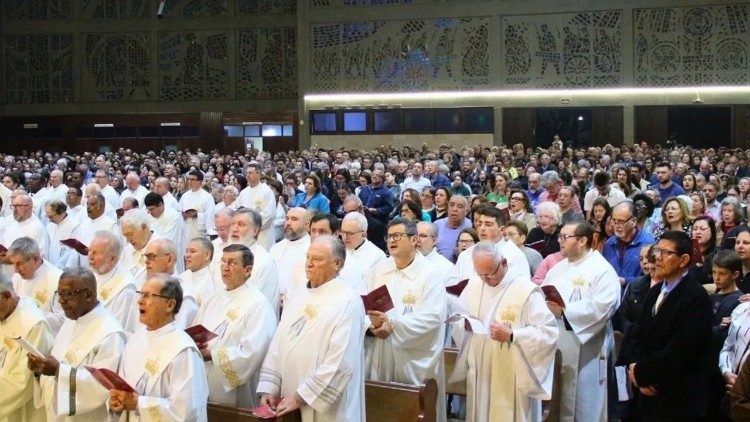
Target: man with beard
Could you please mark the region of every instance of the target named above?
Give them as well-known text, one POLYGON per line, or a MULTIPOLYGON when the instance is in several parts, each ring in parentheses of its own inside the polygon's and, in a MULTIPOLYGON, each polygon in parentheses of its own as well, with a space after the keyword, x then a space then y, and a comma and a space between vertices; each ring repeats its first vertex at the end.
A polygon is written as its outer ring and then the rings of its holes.
MULTIPOLYGON (((672 181, 672 165, 668 162, 660 162, 655 169, 655 173, 658 183, 653 184, 648 188, 658 190, 661 198, 665 199, 685 194, 684 189, 672 181)), ((655 205, 661 206, 661 202, 655 205)))
POLYGON ((280 286, 280 293, 286 298, 296 289, 304 287, 306 281, 304 269, 306 254, 310 244, 310 237, 307 232, 310 218, 309 212, 303 208, 297 207, 289 210, 285 216, 284 233, 284 239, 272 246, 270 254, 279 272, 278 278, 280 286))

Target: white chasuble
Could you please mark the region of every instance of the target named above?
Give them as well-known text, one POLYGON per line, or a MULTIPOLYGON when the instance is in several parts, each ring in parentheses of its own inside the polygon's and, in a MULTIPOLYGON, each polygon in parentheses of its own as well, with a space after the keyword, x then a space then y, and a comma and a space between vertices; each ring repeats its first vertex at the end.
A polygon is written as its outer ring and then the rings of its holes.
POLYGON ((276 241, 272 223, 276 213, 276 202, 274 193, 269 186, 264 183, 259 183, 255 186, 246 186, 239 194, 235 204, 239 206, 255 210, 261 215, 262 224, 258 236, 257 242, 268 251, 276 241))
POLYGON ((140 325, 139 320, 139 312, 137 303, 138 297, 135 281, 128 271, 122 269, 116 265, 110 272, 103 274, 94 273, 97 283, 97 293, 99 301, 104 305, 121 325, 128 336, 132 334, 140 325))
POLYGON ((194 272, 188 269, 179 275, 182 287, 188 287, 192 294, 197 304, 198 308, 216 292, 226 289, 219 272, 212 271, 210 264, 207 264, 206 266, 194 272))
POLYGON ((462 346, 454 375, 456 379, 466 378, 468 395, 466 420, 474 422, 505 421, 541 421, 541 400, 550 398, 552 384, 554 356, 557 344, 558 330, 554 316, 548 309, 541 290, 529 280, 528 275, 518 275, 514 277, 506 277, 495 287, 487 285, 477 277, 472 277, 457 304, 458 311, 480 320, 488 330, 493 322, 511 325, 513 333, 513 342, 498 342, 486 335, 465 333, 462 325, 454 324, 454 331, 459 339, 463 334, 462 346))
POLYGON ((302 238, 293 241, 284 239, 272 246, 269 252, 278 270, 278 278, 280 295, 287 297, 294 291, 300 289, 304 289, 307 281, 305 271, 306 253, 309 248, 311 240, 309 235, 305 234, 302 238))
MULTIPOLYGON (((530 275, 530 269, 528 260, 523 252, 513 243, 503 239, 495 244, 501 252, 503 257, 507 259, 508 265, 507 274, 512 277, 520 275, 530 275)), ((473 245, 460 254, 457 259, 454 269, 456 280, 462 280, 467 279, 477 275, 474 269, 473 260, 472 256, 475 245, 473 245)))
POLYGON ((444 284, 425 257, 416 252, 414 259, 406 268, 398 270, 392 257, 373 267, 366 277, 366 285, 369 292, 385 284, 395 307, 386 313, 393 327, 392 333, 384 339, 369 337, 365 340, 367 352, 367 371, 368 379, 387 382, 397 382, 420 386, 426 378, 434 378, 438 384, 438 403, 437 412, 438 420, 445 420, 445 382, 443 362, 443 349, 445 330, 443 325, 446 318, 446 293, 444 284))
POLYGON ((557 319, 560 332, 558 343, 562 356, 561 383, 562 388, 561 413, 561 421, 603 421, 607 419, 607 360, 614 344, 610 319, 619 306, 621 289, 618 277, 611 265, 606 261, 598 251, 589 251, 585 256, 574 262, 570 262, 567 258, 553 266, 547 274, 542 285, 554 285, 566 303, 562 318, 557 319), (566 322, 571 329, 566 329, 566 322))
POLYGON ((44 409, 35 408, 33 398, 33 390, 34 376, 27 366, 28 359, 26 350, 8 337, 20 337, 24 339, 42 353, 49 353, 52 347, 54 339, 43 312, 37 308, 33 300, 27 297, 21 297, 16 308, 4 321, 0 321, 0 378, 0 422, 43 422, 45 418, 44 409))
POLYGON ((207 408, 208 388, 204 366, 201 355, 192 339, 181 329, 170 323, 156 330, 150 331, 146 329, 138 330, 129 340, 122 357, 119 374, 136 390, 138 395, 137 410, 121 413, 119 420, 123 422, 169 422, 202 422, 207 420, 207 408))
POLYGON ((43 404, 46 409, 48 421, 101 421, 106 419, 107 411, 105 406, 109 393, 83 366, 90 366, 117 371, 119 360, 125 345, 126 337, 121 325, 100 302, 91 312, 75 320, 66 319, 57 336, 51 353, 60 363, 57 377, 51 376, 40 376, 41 391, 35 391, 35 402, 38 406, 43 404))
POLYGON ((303 290, 291 297, 286 305, 280 322, 262 366, 257 393, 268 393, 278 397, 288 397, 297 393, 305 402, 301 408, 303 422, 363 422, 365 417, 363 343, 365 320, 364 308, 360 297, 340 278, 335 278, 320 286, 303 290))
POLYGON ((55 296, 62 271, 44 259, 42 264, 38 267, 31 279, 25 280, 17 273, 12 274, 12 282, 15 290, 18 295, 32 298, 36 304, 45 314, 49 325, 54 335, 58 332, 65 319, 65 316, 60 306, 59 301, 55 296))
POLYGON ((346 257, 343 268, 341 269, 340 276, 348 282, 355 292, 363 295, 367 293, 367 287, 365 279, 369 271, 377 264, 386 260, 386 256, 384 252, 370 241, 366 239, 361 245, 355 249, 346 249, 346 257))
POLYGON ((180 241, 172 240, 177 244, 185 245, 191 239, 197 237, 206 237, 207 226, 214 216, 213 208, 214 204, 213 196, 201 188, 196 191, 188 190, 181 197, 179 203, 182 211, 195 210, 197 214, 195 218, 190 218, 184 219, 185 224, 184 229, 184 240, 180 241))
POLYGON ((231 291, 223 290, 206 299, 197 316, 193 325, 200 324, 220 336, 207 343, 213 360, 205 363, 209 387, 209 401, 235 407, 251 408, 258 405, 255 392, 257 387, 259 371, 267 350, 275 331, 277 323, 275 313, 267 299, 255 286, 246 283, 231 291))

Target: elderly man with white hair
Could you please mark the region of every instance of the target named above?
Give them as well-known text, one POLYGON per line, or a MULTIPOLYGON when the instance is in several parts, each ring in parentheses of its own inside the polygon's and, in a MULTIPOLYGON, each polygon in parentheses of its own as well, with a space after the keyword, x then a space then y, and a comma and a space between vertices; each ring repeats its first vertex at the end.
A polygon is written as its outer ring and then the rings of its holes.
POLYGON ((129 271, 136 281, 138 287, 145 281, 146 264, 143 256, 146 246, 150 241, 159 238, 151 230, 149 225, 150 221, 147 214, 142 210, 133 209, 126 212, 121 219, 122 234, 127 242, 124 247, 121 262, 122 268, 129 271))
POLYGON ((138 326, 137 289, 135 281, 130 272, 118 265, 123 248, 119 236, 107 231, 97 231, 91 243, 88 256, 90 268, 95 276, 97 284, 97 296, 99 300, 112 314, 122 326, 128 335, 132 335, 138 326))
POLYGON ((175 198, 170 191, 170 182, 168 178, 164 177, 159 177, 154 180, 153 192, 154 192, 162 197, 166 206, 180 212, 182 211, 180 206, 178 202, 175 198))
POLYGON ((148 194, 148 190, 140 184, 140 179, 136 173, 131 172, 126 175, 125 180, 126 189, 123 190, 120 195, 120 204, 127 198, 135 198, 138 202, 139 206, 142 206, 144 197, 148 194))
POLYGON ((12 276, 12 282, 17 293, 22 296, 31 297, 45 314, 53 333, 57 333, 64 320, 64 316, 59 301, 55 297, 58 279, 63 272, 42 258, 41 250, 35 240, 27 237, 22 237, 14 241, 8 249, 7 254, 16 272, 12 276))
POLYGON ((550 399, 553 378, 552 368, 558 335, 558 328, 554 317, 546 305, 544 296, 540 289, 530 281, 528 273, 512 275, 508 271, 508 260, 494 242, 484 240, 477 244, 472 251, 472 260, 478 274, 470 278, 456 305, 457 313, 476 319, 487 329, 488 334, 466 333, 463 319, 453 325, 453 333, 462 348, 454 373, 453 381, 466 380, 467 390, 467 409, 466 420, 478 422, 486 421, 541 420, 541 400, 550 399))
POLYGON ((95 174, 95 183, 100 189, 102 194, 105 198, 108 209, 116 210, 122 207, 122 201, 119 194, 117 192, 110 184, 110 177, 106 170, 102 169, 98 169, 95 174))
POLYGON ((223 186, 221 201, 216 204, 214 209, 215 213, 224 208, 229 208, 236 209, 237 207, 236 201, 238 196, 238 191, 236 187, 231 185, 223 186))
POLYGON ((152 239, 146 246, 143 254, 146 267, 146 280, 147 280, 159 274, 167 275, 180 281, 183 292, 183 302, 181 307, 175 318, 175 325, 182 329, 192 326, 192 323, 198 310, 198 301, 190 285, 184 284, 175 270, 177 260, 182 258, 177 252, 175 243, 168 239, 152 239))
POLYGON ((58 200, 64 202, 68 190, 68 186, 63 183, 63 177, 64 175, 62 171, 57 169, 50 172, 49 185, 49 191, 47 200, 58 200))
POLYGON ((44 252, 45 258, 58 268, 65 268, 72 254, 78 254, 75 250, 62 244, 61 241, 73 238, 79 229, 80 224, 80 220, 69 215, 67 211, 67 205, 63 202, 56 199, 47 202, 44 210, 49 220, 49 222, 45 228, 49 240, 47 248, 44 252))
MULTIPOLYGON (((25 191, 17 190, 17 194, 11 200, 12 213, 14 222, 10 221, 3 232, 0 240, 0 244, 7 248, 17 239, 21 237, 28 237, 36 240, 40 248, 43 250, 47 249, 48 239, 47 234, 40 220, 33 214, 32 209, 33 204, 31 199, 25 191)), ((5 264, 9 264, 6 259, 5 264)))
POLYGON ((341 237, 346 248, 346 259, 340 273, 340 277, 348 281, 355 292, 362 294, 366 294, 366 287, 364 283, 364 277, 367 272, 378 263, 386 259, 385 253, 371 242, 367 238, 368 221, 364 215, 357 212, 349 212, 344 218, 342 222, 340 231, 341 237))
POLYGON ((32 298, 18 296, 9 278, 0 276, 0 338, 5 339, 0 344, 0 384, 3 392, 0 398, 0 421, 12 422, 17 421, 44 421, 44 410, 35 408, 33 397, 33 387, 34 377, 32 372, 27 369, 27 352, 17 343, 7 339, 11 338, 21 338, 33 346, 42 353, 46 354, 50 352, 54 341, 54 337, 47 323, 44 313, 37 307, 32 298))
MULTIPOLYGON (((109 231, 119 236, 120 230, 115 220, 105 214, 106 201, 104 197, 99 191, 89 197, 86 207, 87 212, 87 216, 82 218, 78 229, 75 233, 74 238, 87 247, 89 247, 96 231, 109 231)), ((85 256, 79 253, 74 254, 70 254, 71 259, 68 260, 67 266, 88 266, 88 261, 85 256)))
MULTIPOLYGON (((212 242, 215 251, 222 251, 224 247, 228 246, 230 242, 232 219, 235 211, 233 209, 224 207, 215 212, 214 219, 214 226, 217 236, 212 242)), ((215 253, 212 259, 211 265, 218 270, 218 267, 221 255, 215 253)))
POLYGON ((262 223, 262 219, 261 214, 251 209, 240 209, 233 214, 232 221, 230 238, 229 240, 230 244, 239 244, 247 246, 253 254, 254 258, 254 262, 252 271, 249 282, 259 288, 271 303, 275 310, 279 309, 280 292, 277 267, 268 251, 261 245, 257 243, 259 233, 262 223))
MULTIPOLYGON (((175 242, 178 251, 184 251, 187 242, 185 239, 185 222, 180 212, 168 207, 161 196, 154 192, 150 192, 144 199, 144 205, 150 217, 151 217, 149 227, 157 237, 170 239, 175 242)), ((181 272, 185 269, 182 260, 178 260, 177 270, 181 272)))

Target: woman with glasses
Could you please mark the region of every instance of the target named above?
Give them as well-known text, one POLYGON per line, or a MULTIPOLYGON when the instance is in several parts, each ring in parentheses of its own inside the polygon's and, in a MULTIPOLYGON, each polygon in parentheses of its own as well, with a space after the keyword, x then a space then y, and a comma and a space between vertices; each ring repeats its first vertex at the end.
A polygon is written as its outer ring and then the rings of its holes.
POLYGON ((524 191, 519 189, 515 189, 510 192, 509 203, 509 212, 510 220, 524 223, 529 230, 537 227, 537 222, 535 217, 528 197, 524 191))
POLYGON ((560 226, 562 215, 560 208, 556 203, 547 201, 540 203, 537 207, 537 214, 536 212, 538 226, 529 231, 525 245, 539 251, 543 258, 560 251, 560 245, 558 241, 558 236, 561 228, 560 226))
POLYGON ((654 234, 657 243, 663 233, 672 230, 686 232, 690 237, 692 230, 692 218, 687 201, 682 197, 670 197, 664 203, 662 209, 662 224, 654 234))
POLYGON ((475 229, 471 228, 466 228, 461 231, 458 237, 456 246, 456 250, 454 255, 455 259, 464 251, 479 242, 478 234, 475 229))
POLYGON ((525 242, 528 234, 528 228, 522 221, 511 221, 506 224, 505 231, 506 238, 516 245, 524 254, 529 262, 530 270, 530 274, 533 275, 537 270, 543 259, 540 253, 535 249, 525 246, 525 242))
POLYGON ((421 210, 415 203, 410 200, 404 200, 399 207, 399 216, 403 219, 411 221, 415 223, 419 222, 421 217, 421 210))

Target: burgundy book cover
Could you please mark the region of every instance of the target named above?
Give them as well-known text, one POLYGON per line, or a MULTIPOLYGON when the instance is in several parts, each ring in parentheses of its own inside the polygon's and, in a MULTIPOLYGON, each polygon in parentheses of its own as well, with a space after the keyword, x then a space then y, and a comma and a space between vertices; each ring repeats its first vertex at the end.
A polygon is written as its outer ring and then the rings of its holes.
POLYGON ((703 264, 704 262, 703 255, 699 239, 695 238, 693 240, 692 238, 693 244, 693 251, 691 259, 691 264, 703 264))
POLYGON ((533 249, 541 253, 544 250, 545 246, 545 242, 544 240, 540 240, 535 242, 527 244, 525 246, 533 249))
POLYGON ((186 329, 185 328, 185 332, 194 340, 196 344, 204 344, 218 336, 214 333, 204 327, 204 326, 200 324, 186 329))
POLYGON ((393 303, 386 285, 382 285, 382 286, 372 291, 368 295, 361 296, 364 304, 365 310, 369 311, 373 310, 382 312, 386 312, 394 307, 393 303))
POLYGON ((460 281, 454 285, 446 287, 446 292, 452 295, 459 296, 460 296, 462 292, 466 287, 468 284, 469 279, 465 279, 460 281))
POLYGON ((553 302, 565 308, 565 303, 562 297, 556 288, 552 285, 546 285, 540 286, 545 296, 545 300, 553 302))
POLYGON ((276 419, 276 414, 268 405, 262 405, 264 406, 259 406, 252 408, 252 414, 257 417, 263 419, 276 419))
POLYGON ((135 390, 123 379, 116 373, 106 368, 96 368, 89 366, 84 366, 100 384, 104 386, 108 391, 113 389, 128 392, 135 392, 135 390))
POLYGON ((72 248, 82 255, 88 255, 88 247, 76 239, 72 238, 68 239, 60 240, 62 244, 72 248))

